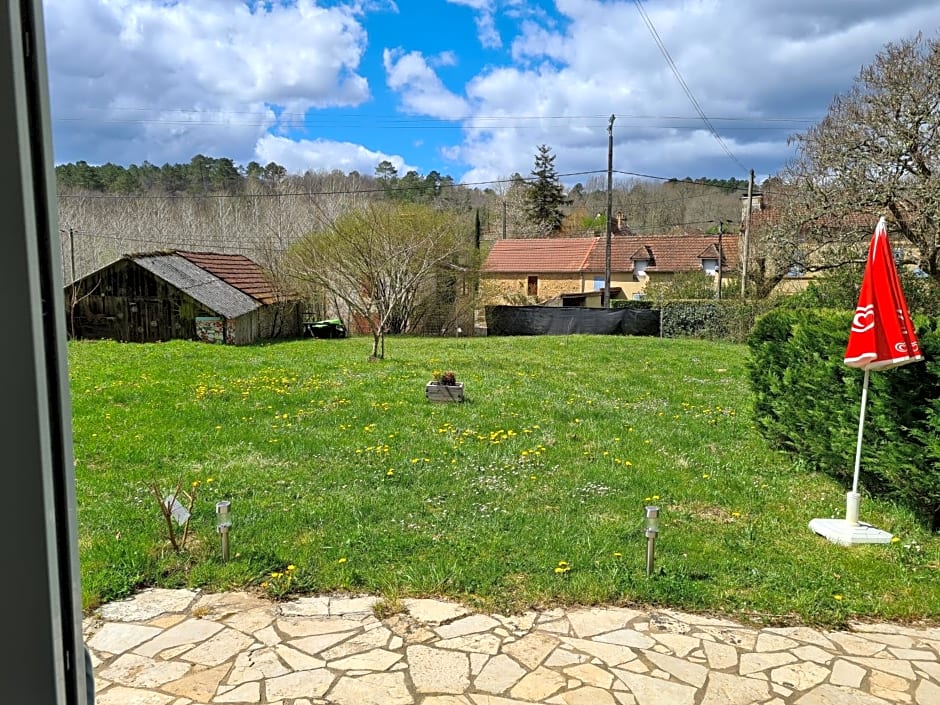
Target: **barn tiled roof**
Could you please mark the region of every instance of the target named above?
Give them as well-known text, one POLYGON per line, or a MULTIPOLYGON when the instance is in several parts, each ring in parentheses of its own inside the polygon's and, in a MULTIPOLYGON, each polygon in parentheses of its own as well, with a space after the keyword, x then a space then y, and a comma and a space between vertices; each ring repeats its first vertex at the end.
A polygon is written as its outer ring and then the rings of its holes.
POLYGON ((248 294, 232 286, 214 274, 175 253, 156 253, 126 256, 139 266, 146 269, 210 309, 226 318, 233 319, 260 308, 262 303, 248 294))
MULTIPOLYGON (((606 271, 606 239, 601 237, 591 238, 553 239, 508 239, 495 242, 483 266, 483 272, 498 273, 593 273, 606 271)), ((618 236, 611 239, 611 271, 632 273, 635 260, 648 260, 647 272, 677 273, 701 270, 702 259, 717 259, 717 235, 689 234, 658 236, 618 236)), ((725 271, 736 269, 738 261, 737 237, 729 235, 722 238, 723 266, 725 271)))
POLYGON ((237 254, 225 254, 206 252, 193 252, 177 251, 176 254, 217 277, 233 287, 265 304, 271 304, 279 300, 277 292, 259 265, 243 255, 237 254))

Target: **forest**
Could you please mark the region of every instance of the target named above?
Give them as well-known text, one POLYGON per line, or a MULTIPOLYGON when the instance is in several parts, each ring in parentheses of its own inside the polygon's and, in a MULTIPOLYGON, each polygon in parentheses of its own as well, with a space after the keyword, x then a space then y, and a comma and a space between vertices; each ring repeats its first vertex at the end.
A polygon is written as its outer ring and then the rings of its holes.
MULTIPOLYGON (((490 184, 465 186, 438 172, 398 174, 390 162, 378 163, 373 174, 317 170, 294 175, 277 163, 238 165, 231 159, 195 155, 188 164, 92 165, 82 161, 56 166, 59 220, 65 281, 72 281, 128 253, 182 249, 240 252, 273 269, 287 248, 305 235, 328 226, 340 216, 363 205, 386 202, 425 204, 446 212, 461 223, 468 238, 474 237, 478 221, 481 240, 547 235, 530 217, 526 197, 536 178, 516 173, 490 184)), ((613 179, 612 213, 619 213, 630 231, 640 234, 715 231, 722 220, 725 232, 737 232, 741 217, 741 199, 748 185, 740 179, 673 178, 656 181, 631 177, 613 179)), ((564 219, 552 236, 579 237, 603 234, 606 229, 606 172, 599 172, 586 181, 562 190, 560 206, 564 219)))

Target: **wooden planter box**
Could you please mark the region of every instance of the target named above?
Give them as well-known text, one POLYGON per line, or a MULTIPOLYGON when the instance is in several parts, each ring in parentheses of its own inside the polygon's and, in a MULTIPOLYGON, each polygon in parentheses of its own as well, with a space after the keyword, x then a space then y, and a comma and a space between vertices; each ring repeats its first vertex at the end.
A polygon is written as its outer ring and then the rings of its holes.
POLYGON ((459 402, 463 402, 464 398, 464 388, 463 383, 458 383, 454 385, 446 385, 435 382, 428 382, 426 386, 426 396, 428 400, 438 402, 447 402, 452 401, 459 402))

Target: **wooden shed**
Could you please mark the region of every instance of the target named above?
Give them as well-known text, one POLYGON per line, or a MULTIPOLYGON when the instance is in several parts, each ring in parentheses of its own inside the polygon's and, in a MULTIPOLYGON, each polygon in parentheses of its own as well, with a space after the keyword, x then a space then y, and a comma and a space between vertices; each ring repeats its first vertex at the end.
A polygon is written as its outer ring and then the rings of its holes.
POLYGON ((301 307, 298 298, 280 292, 256 263, 243 255, 200 252, 171 251, 128 255, 74 282, 65 289, 67 324, 71 337, 139 342, 154 342, 172 339, 188 339, 239 345, 252 343, 262 339, 295 337, 301 334, 301 307))

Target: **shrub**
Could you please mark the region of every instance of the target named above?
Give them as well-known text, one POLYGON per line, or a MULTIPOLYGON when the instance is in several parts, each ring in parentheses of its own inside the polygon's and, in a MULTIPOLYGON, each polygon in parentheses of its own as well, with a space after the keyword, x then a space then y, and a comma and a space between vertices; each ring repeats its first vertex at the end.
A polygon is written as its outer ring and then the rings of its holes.
POLYGON ((665 302, 662 306, 662 336, 667 337, 690 337, 737 342, 745 341, 757 315, 768 307, 767 302, 745 302, 733 300, 694 301, 677 301, 665 302))
MULTIPOLYGON (((849 311, 782 309, 775 309, 758 320, 748 339, 752 355, 749 365, 749 376, 755 402, 755 420, 762 434, 774 445, 798 455, 807 464, 846 483, 853 475, 862 388, 863 372, 844 365, 843 359, 852 317, 849 311)), ((861 458, 861 482, 869 492, 890 494, 930 520, 936 529, 940 515, 940 446, 940 369, 934 361, 940 349, 936 323, 923 322, 918 328, 918 337, 927 362, 871 373, 861 458)))

